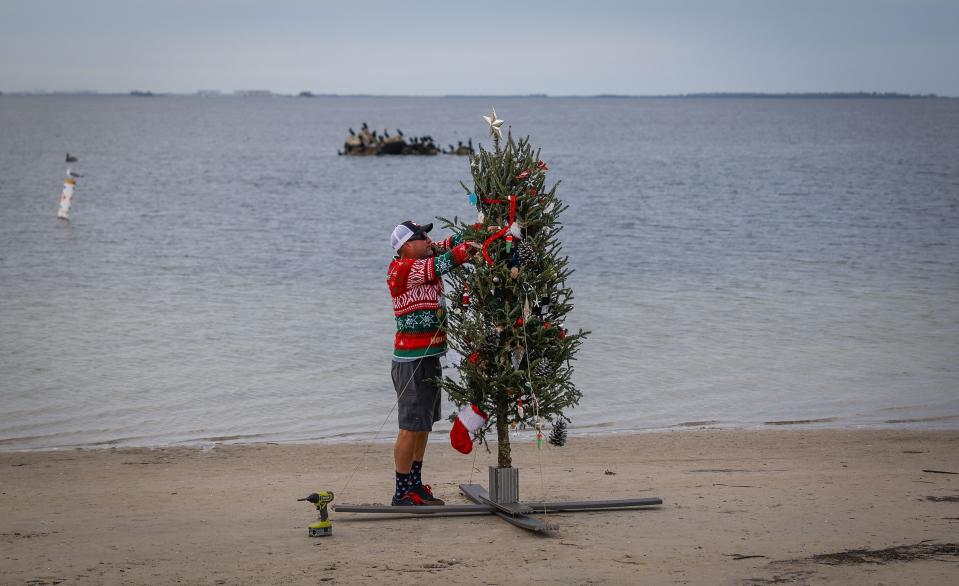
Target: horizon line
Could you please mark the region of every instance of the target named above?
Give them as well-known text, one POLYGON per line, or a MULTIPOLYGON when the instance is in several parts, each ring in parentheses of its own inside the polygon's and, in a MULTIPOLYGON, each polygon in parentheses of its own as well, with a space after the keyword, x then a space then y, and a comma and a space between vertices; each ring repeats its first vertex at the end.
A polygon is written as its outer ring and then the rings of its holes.
POLYGON ((267 89, 245 89, 227 90, 201 89, 190 92, 156 91, 135 89, 128 91, 104 91, 92 89, 58 90, 35 89, 29 90, 0 91, 0 96, 72 96, 185 97, 260 97, 343 98, 560 98, 654 99, 674 98, 826 98, 955 99, 956 96, 939 95, 934 93, 910 93, 891 91, 812 91, 766 92, 738 91, 732 92, 695 92, 664 94, 636 94, 614 93, 577 94, 522 93, 512 94, 398 94, 313 92, 306 90, 294 93, 277 92, 267 89))

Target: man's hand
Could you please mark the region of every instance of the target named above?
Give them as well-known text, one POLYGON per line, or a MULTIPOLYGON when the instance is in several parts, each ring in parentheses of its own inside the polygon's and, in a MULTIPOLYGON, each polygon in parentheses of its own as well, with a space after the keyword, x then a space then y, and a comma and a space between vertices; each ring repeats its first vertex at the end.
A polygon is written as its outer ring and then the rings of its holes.
POLYGON ((472 262, 470 255, 480 256, 475 252, 478 250, 482 250, 482 244, 474 241, 467 240, 454 247, 452 251, 454 259, 457 264, 472 262))
POLYGON ((472 258, 466 261, 476 265, 482 264, 483 260, 482 253, 483 246, 481 243, 473 241, 467 241, 467 242, 472 253, 472 258))

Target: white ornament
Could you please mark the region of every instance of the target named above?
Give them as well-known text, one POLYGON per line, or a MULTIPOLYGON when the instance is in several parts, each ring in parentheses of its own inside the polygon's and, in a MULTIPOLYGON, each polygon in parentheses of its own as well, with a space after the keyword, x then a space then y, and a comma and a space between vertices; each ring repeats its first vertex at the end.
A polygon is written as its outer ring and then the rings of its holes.
POLYGON ((512 353, 511 358, 512 365, 515 370, 519 370, 522 359, 525 353, 525 349, 521 347, 516 347, 512 353))
POLYGON ((497 118, 495 110, 491 105, 492 114, 489 116, 484 116, 484 118, 488 124, 490 128, 490 135, 497 138, 502 138, 501 130, 500 128, 504 121, 497 118))
POLYGON ((522 239, 522 226, 517 222, 510 223, 509 232, 514 238, 518 239, 522 239))

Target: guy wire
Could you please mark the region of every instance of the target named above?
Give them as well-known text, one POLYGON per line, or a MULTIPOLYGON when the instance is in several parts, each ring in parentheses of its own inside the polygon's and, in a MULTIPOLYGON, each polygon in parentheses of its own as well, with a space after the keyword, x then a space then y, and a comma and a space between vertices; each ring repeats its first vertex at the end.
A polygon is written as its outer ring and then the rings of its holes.
MULTIPOLYGON (((416 366, 391 407, 386 417, 375 432, 373 437, 367 444, 360 460, 354 466, 345 484, 341 490, 344 494, 360 465, 365 463, 369 453, 369 448, 377 440, 380 433, 385 425, 389 420, 391 416, 422 363, 423 357, 416 359, 416 366)), ((432 345, 440 331, 443 331, 447 313, 444 308, 443 315, 440 319, 443 320, 431 338, 428 347, 432 345)))
MULTIPOLYGON (((528 340, 526 334, 526 325, 527 317, 524 313, 523 318, 523 332, 525 357, 527 361, 527 371, 530 393, 533 398, 534 418, 536 424, 537 434, 537 455, 539 471, 539 476, 541 488, 541 498, 546 499, 545 491, 542 457, 541 439, 542 431, 540 428, 539 407, 539 401, 534 392, 532 379, 531 362, 529 354, 528 340)), ((528 293, 524 292, 524 309, 528 307, 529 301, 528 293)), ((544 504, 543 514, 544 520, 548 522, 548 511, 544 504)), ((524 284, 528 289, 530 285, 524 284)))

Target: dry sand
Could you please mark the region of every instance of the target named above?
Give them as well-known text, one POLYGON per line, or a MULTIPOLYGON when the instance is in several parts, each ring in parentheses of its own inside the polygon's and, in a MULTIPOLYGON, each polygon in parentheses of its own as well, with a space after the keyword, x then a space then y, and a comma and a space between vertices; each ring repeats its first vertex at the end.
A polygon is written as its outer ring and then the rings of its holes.
MULTIPOLYGON (((392 490, 391 444, 312 445, 224 445, 208 450, 182 448, 0 453, 0 583, 7 584, 420 584, 773 584, 959 584, 959 474, 959 449, 959 432, 782 429, 750 431, 708 429, 570 440, 566 448, 514 445, 514 466, 520 467, 523 499, 568 500, 660 496, 665 504, 652 510, 552 514, 561 529, 548 538, 526 533, 491 515, 460 517, 381 517, 333 512, 334 536, 309 539, 306 526, 316 518, 315 509, 295 499, 319 489, 335 490, 338 503, 386 502, 392 490)), ((455 453, 441 435, 431 440, 425 473, 435 492, 450 502, 466 502, 456 488, 471 479, 484 484, 493 456, 480 449, 476 459, 455 453)))

